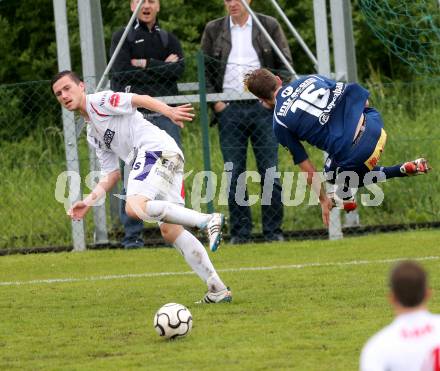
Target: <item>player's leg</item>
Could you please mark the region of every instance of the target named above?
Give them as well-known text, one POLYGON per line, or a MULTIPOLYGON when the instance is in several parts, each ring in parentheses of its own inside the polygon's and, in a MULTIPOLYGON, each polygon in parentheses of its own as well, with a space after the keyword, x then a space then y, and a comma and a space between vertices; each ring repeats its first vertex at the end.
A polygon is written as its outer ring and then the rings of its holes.
POLYGON ((359 188, 373 184, 383 182, 392 178, 399 177, 404 177, 423 174, 427 173, 430 169, 426 160, 422 158, 416 160, 388 167, 382 166, 375 166, 370 170, 367 166, 363 165, 357 168, 345 169, 339 167, 330 171, 331 167, 325 166, 324 171, 328 184, 327 191, 335 206, 342 208, 346 211, 352 211, 357 207, 354 196, 359 188))
POLYGON ((363 186, 376 183, 383 182, 390 179, 398 177, 405 177, 426 174, 430 169, 429 165, 426 159, 422 158, 414 160, 392 166, 375 166, 370 170, 366 168, 359 170, 360 175, 361 173, 359 187, 363 187, 363 186))
POLYGON ((209 238, 211 252, 217 250, 221 240, 221 233, 224 223, 224 216, 218 213, 210 214, 206 214, 195 211, 173 203, 168 201, 156 200, 151 200, 142 195, 136 194, 127 197, 126 210, 128 215, 133 218, 137 218, 149 222, 161 222, 180 225, 188 227, 196 227, 200 229, 206 229, 209 238))
POLYGON ((230 291, 222 281, 216 271, 205 249, 199 240, 188 231, 181 226, 173 224, 160 223, 160 229, 163 237, 168 243, 172 243, 179 252, 181 253, 185 260, 192 269, 208 286, 208 292, 205 296, 208 303, 229 302, 233 299, 230 291))
MULTIPOLYGON (((324 170, 327 180, 334 185, 330 188, 333 192, 330 193, 335 204, 347 211, 351 211, 357 207, 354 196, 358 189, 364 185, 365 174, 374 168, 377 164, 384 149, 387 136, 383 128, 383 122, 379 112, 373 108, 366 108, 363 114, 364 119, 355 138, 352 139, 352 143, 350 149, 345 151, 345 155, 337 160, 328 158, 325 165, 324 170)), ((382 176, 380 172, 376 178, 382 176)))
POLYGON ((184 207, 178 203, 183 203, 181 193, 183 181, 183 161, 178 154, 165 155, 161 153, 160 157, 152 158, 151 153, 139 151, 135 163, 139 163, 142 165, 133 168, 129 175, 127 189, 126 211, 129 216, 151 222, 161 222, 181 225, 189 227, 197 227, 201 229, 206 229, 209 237, 211 250, 216 251, 221 240, 221 231, 224 224, 224 216, 218 213, 210 214, 205 214, 184 207), (168 201, 170 192, 177 194, 173 197, 172 202, 168 201), (142 163, 149 164, 143 167, 142 163))
POLYGON ((353 170, 345 170, 337 166, 336 162, 332 158, 328 157, 325 162, 323 171, 326 182, 326 189, 327 195, 332 201, 334 207, 338 207, 348 212, 355 210, 358 206, 354 197, 359 187, 360 174, 353 170))
MULTIPOLYGON (((173 224, 161 224, 161 231, 163 236, 168 242, 173 243, 176 248, 181 252, 187 262, 199 276, 208 286, 208 291, 204 297, 200 302, 212 303, 225 302, 230 302, 232 298, 231 292, 220 279, 211 262, 205 249, 198 239, 192 234, 181 226, 173 224)), ((168 191, 166 197, 166 201, 173 205, 183 208, 184 200, 181 188, 176 184, 182 184, 183 176, 183 170, 182 173, 177 172, 175 176, 175 182, 168 191)), ((212 229, 212 222, 216 217, 215 215, 210 221, 212 229)), ((211 237, 209 227, 208 229, 208 236, 211 237)), ((212 241, 210 241, 211 248, 215 251, 212 245, 212 241)))
POLYGON ((383 122, 379 112, 372 108, 367 108, 364 113, 365 116, 364 125, 358 136, 354 141, 351 153, 344 166, 348 165, 359 168, 367 167, 369 171, 382 172, 376 177, 368 177, 368 179, 374 179, 374 183, 397 177, 402 177, 422 174, 426 173, 430 170, 427 161, 423 158, 418 159, 387 167, 376 165, 379 161, 385 146, 387 136, 383 128, 383 122))
POLYGON ((360 178, 360 182, 359 187, 362 187, 366 185, 373 184, 381 182, 385 182, 387 180, 398 177, 405 177, 418 175, 425 174, 430 170, 427 160, 423 158, 418 159, 414 160, 392 166, 376 166, 369 170, 369 169, 358 171, 363 175, 360 178))
POLYGON ((390 179, 396 177, 402 177, 426 174, 430 169, 429 165, 427 160, 423 158, 419 158, 412 161, 405 162, 397 165, 387 167, 383 166, 375 166, 372 171, 379 171, 384 173, 385 179, 390 179))
POLYGON ((131 217, 151 222, 161 222, 175 224, 190 227, 205 228, 207 224, 212 218, 212 214, 204 214, 182 206, 174 204, 168 201, 158 200, 150 200, 148 197, 138 194, 127 196, 126 208, 127 214, 131 217))

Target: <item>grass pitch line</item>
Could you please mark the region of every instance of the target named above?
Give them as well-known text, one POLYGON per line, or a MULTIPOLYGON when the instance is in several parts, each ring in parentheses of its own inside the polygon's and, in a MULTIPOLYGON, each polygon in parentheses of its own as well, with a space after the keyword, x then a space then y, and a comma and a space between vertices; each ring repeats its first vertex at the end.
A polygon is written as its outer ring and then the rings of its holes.
MULTIPOLYGON (((347 266, 351 266, 373 264, 386 264, 395 263, 402 260, 410 259, 420 261, 426 261, 439 260, 440 256, 428 256, 424 257, 413 257, 409 258, 405 257, 392 259, 372 260, 361 260, 342 262, 316 263, 295 264, 287 265, 281 265, 273 266, 229 268, 216 270, 220 273, 225 272, 261 271, 292 269, 300 269, 318 267, 347 266)), ((60 278, 22 281, 0 282, 0 286, 15 286, 39 284, 65 283, 99 281, 137 278, 146 278, 166 276, 172 276, 191 275, 196 274, 192 271, 185 271, 183 272, 158 272, 135 274, 109 275, 101 276, 96 276, 81 278, 60 278)))

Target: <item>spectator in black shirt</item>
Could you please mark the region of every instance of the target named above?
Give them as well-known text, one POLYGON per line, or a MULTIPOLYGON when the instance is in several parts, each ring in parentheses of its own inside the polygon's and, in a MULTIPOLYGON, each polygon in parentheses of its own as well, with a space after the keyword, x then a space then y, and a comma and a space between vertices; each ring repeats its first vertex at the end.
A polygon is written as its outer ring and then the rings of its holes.
MULTIPOLYGON (((145 0, 116 58, 112 68, 111 83, 111 89, 115 91, 128 92, 139 94, 147 94, 151 96, 170 96, 178 94, 177 82, 184 72, 184 64, 182 47, 178 39, 172 34, 160 28, 157 16, 160 9, 160 0, 145 0)), ((125 205, 121 204, 121 219, 126 233, 122 243, 126 248, 141 247, 144 243, 141 236, 143 228, 143 222, 129 218, 125 213, 125 205)), ((141 110, 145 118, 169 134, 181 148, 181 141, 180 128, 163 115, 145 110, 141 110)), ((126 28, 120 28, 112 36, 110 55, 113 54, 126 28)), ((132 12, 136 9, 138 2, 144 0, 131 0, 130 4, 132 12)))

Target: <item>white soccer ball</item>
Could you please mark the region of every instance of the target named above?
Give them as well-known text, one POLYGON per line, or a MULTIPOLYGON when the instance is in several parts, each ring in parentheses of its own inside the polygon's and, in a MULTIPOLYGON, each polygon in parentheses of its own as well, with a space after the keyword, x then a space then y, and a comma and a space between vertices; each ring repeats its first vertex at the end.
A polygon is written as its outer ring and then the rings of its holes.
POLYGON ((161 307, 156 313, 154 317, 154 327, 157 333, 161 336, 168 339, 174 339, 178 337, 183 337, 189 334, 192 328, 192 316, 189 310, 183 305, 175 303, 168 303, 161 307))

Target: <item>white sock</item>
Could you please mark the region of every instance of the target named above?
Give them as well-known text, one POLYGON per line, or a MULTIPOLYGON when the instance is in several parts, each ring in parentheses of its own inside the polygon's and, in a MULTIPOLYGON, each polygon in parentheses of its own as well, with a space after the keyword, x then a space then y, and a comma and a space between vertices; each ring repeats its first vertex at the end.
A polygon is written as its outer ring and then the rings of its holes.
POLYGON ((199 240, 188 231, 184 230, 177 238, 174 243, 174 245, 179 252, 183 255, 186 261, 197 275, 208 285, 208 290, 212 292, 220 291, 226 288, 225 284, 222 282, 214 268, 205 249, 199 240))
POLYGON ((208 214, 204 214, 168 201, 163 201, 153 200, 146 203, 146 212, 147 216, 150 220, 145 221, 159 221, 172 224, 176 224, 189 227, 196 227, 203 228, 210 219, 212 215, 208 214))

